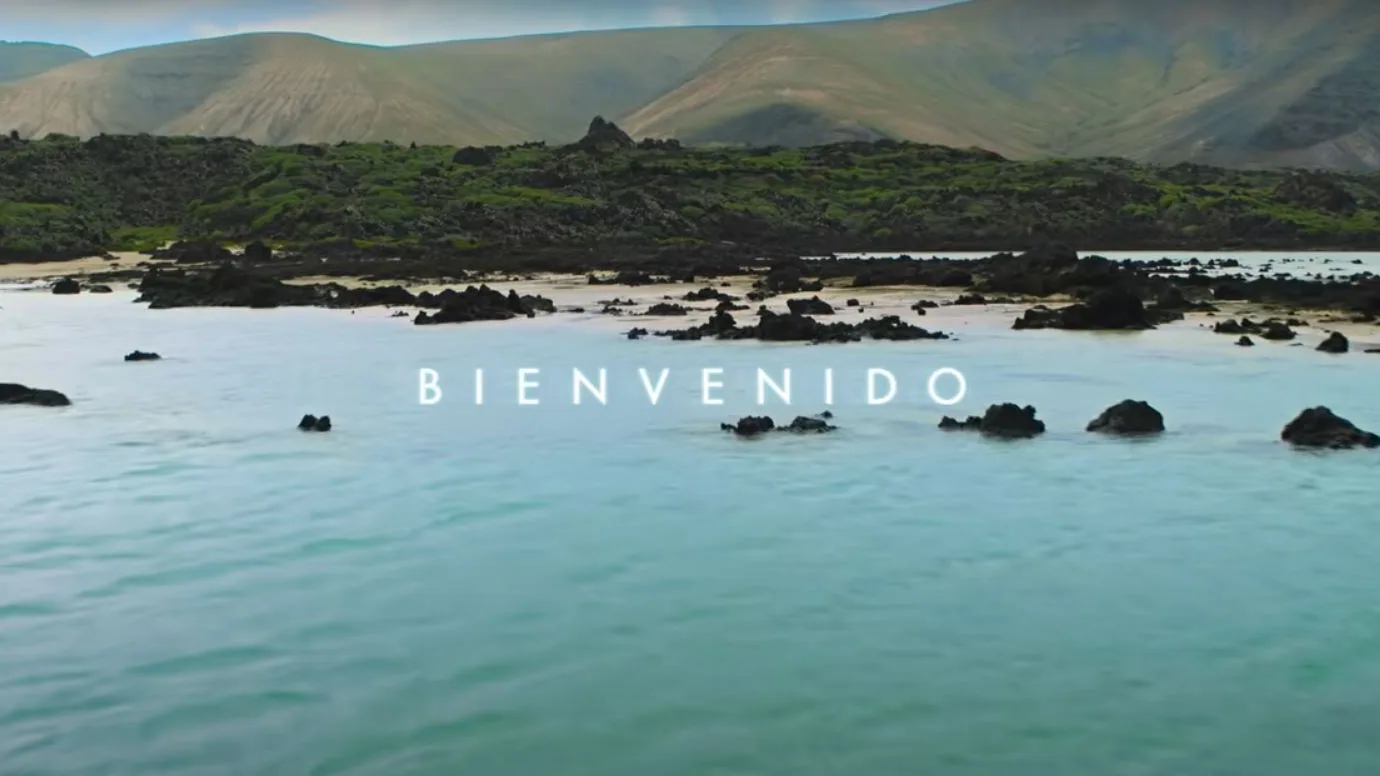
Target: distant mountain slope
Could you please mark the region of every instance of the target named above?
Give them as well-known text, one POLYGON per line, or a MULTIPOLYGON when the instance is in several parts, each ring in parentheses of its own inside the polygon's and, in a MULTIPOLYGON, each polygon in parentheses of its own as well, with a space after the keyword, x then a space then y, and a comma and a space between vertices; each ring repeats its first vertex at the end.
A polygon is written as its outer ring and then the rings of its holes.
POLYGON ((1152 162, 1192 161, 1248 167, 1284 165, 1380 170, 1380 1, 1352 0, 970 0, 937 9, 859 21, 760 28, 680 28, 586 33, 389 48, 349 45, 304 35, 247 35, 138 49, 74 62, 0 88, 0 129, 14 127, 23 135, 119 133, 234 135, 266 143, 372 140, 475 144, 574 140, 595 113, 615 119, 635 136, 675 136, 687 142, 791 146, 883 136, 963 147, 980 146, 1012 157, 1117 156, 1152 162))
POLYGON ((851 120, 893 137, 957 145, 978 145, 1012 156, 1113 155, 1157 161, 1191 160, 1245 165, 1277 163, 1370 166, 1380 163, 1371 122, 1380 102, 1380 3, 1362 0, 1051 0, 975 0, 943 8, 867 21, 759 31, 743 35, 719 51, 695 77, 625 119, 634 135, 689 135, 721 133, 725 124, 772 106, 794 106, 830 120, 851 120))
POLYGON ((573 140, 582 134, 592 114, 618 115, 656 96, 685 78, 735 31, 670 29, 577 34, 389 48, 343 44, 313 36, 293 34, 253 34, 134 49, 78 62, 0 89, 0 127, 16 127, 22 135, 124 133, 187 134, 242 137, 265 143, 380 140, 478 144, 505 143, 534 139, 573 140))
POLYGON ((74 47, 47 43, 0 41, 0 83, 20 80, 90 56, 85 52, 74 47))

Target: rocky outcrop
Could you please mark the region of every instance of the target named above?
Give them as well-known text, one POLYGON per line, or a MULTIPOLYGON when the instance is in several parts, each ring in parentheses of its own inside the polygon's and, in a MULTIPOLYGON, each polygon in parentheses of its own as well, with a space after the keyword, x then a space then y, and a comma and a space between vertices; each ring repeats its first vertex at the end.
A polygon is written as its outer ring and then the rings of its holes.
POLYGON ((1296 333, 1290 327, 1294 325, 1305 325, 1303 321, 1296 319, 1281 320, 1273 318, 1263 322, 1256 322, 1249 318, 1242 318, 1239 322, 1233 318, 1215 323, 1212 331, 1220 334, 1237 335, 1254 334, 1268 340, 1281 341, 1287 341, 1296 338, 1296 333))
POLYGON ((454 164, 481 167, 490 165, 496 160, 498 153, 496 149, 472 146, 467 146, 457 150, 452 156, 451 162, 454 164))
POLYGON ((211 271, 188 272, 155 268, 146 272, 139 285, 140 295, 136 301, 148 303, 151 309, 165 309, 185 307, 243 307, 264 309, 282 306, 303 306, 323 303, 323 295, 315 287, 287 284, 274 279, 254 274, 226 262, 211 271))
POLYGON ((1328 449, 1373 448, 1380 447, 1380 435, 1361 430, 1351 422, 1336 415, 1328 407, 1321 406, 1304 410, 1281 431, 1281 440, 1298 447, 1328 449))
POLYGON ((814 417, 797 416, 791 423, 779 430, 794 433, 822 433, 837 430, 837 427, 828 423, 824 416, 814 417))
POLYGON ((1349 342, 1347 338, 1339 332, 1333 332, 1330 333, 1326 339, 1317 346, 1316 350, 1321 352, 1335 354, 1343 354, 1348 352, 1349 348, 1349 342))
POLYGON ((1032 438, 1045 432, 1045 424, 1036 418, 1036 409, 1032 406, 1022 407, 1013 403, 991 404, 982 417, 972 416, 962 421, 946 416, 939 422, 939 428, 946 431, 961 430, 975 430, 986 436, 1008 439, 1032 438))
POLYGON ((833 315, 835 311, 832 305, 815 296, 807 299, 787 299, 787 306, 790 313, 796 315, 833 315))
POLYGON ((738 301, 738 297, 730 295, 715 288, 706 286, 696 291, 690 292, 681 297, 683 301, 694 302, 704 302, 711 301, 731 303, 738 301))
MULTIPOLYGON (((805 268, 797 264, 790 264, 776 267, 752 284, 757 291, 755 302, 767 296, 778 294, 803 293, 817 293, 823 290, 823 283, 818 280, 806 280, 804 276, 805 268)), ((751 300, 754 295, 748 295, 751 300)))
POLYGON ((1147 402, 1134 400, 1125 400, 1106 409, 1096 418, 1088 424, 1086 431, 1123 435, 1139 435, 1159 433, 1165 430, 1163 415, 1147 402))
POLYGON ((736 424, 722 423, 720 428, 741 437, 755 437, 772 431, 802 434, 824 433, 837 430, 836 426, 831 425, 828 421, 833 415, 827 411, 813 417, 798 416, 789 425, 779 426, 770 416, 747 416, 739 419, 736 424))
POLYGON ((260 240, 255 240, 244 247, 243 254, 244 260, 253 263, 263 263, 273 260, 273 250, 260 240))
POLYGON ((855 323, 838 322, 825 324, 811 317, 795 314, 781 314, 763 309, 759 314, 756 325, 738 326, 734 318, 726 312, 717 313, 701 326, 683 330, 661 331, 656 334, 680 341, 697 340, 707 337, 728 340, 758 340, 772 342, 808 342, 817 344, 857 342, 867 339, 897 341, 949 339, 949 335, 942 332, 932 332, 905 322, 897 316, 886 316, 855 323))
POLYGON ((1237 346, 1244 347, 1253 347, 1255 343, 1253 341, 1249 336, 1242 335, 1235 343, 1237 346))
POLYGON ((58 407, 71 405, 71 401, 63 394, 54 390, 32 388, 21 384, 0 383, 0 404, 15 405, 21 404, 48 407, 58 407))
POLYGON ((78 294, 81 290, 81 286, 79 282, 71 278, 62 278, 52 285, 52 293, 56 295, 71 295, 78 294))
POLYGON ((637 144, 629 135, 612 122, 606 120, 601 116, 596 116, 592 121, 584 137, 575 143, 574 147, 587 152, 609 153, 632 148, 637 144))
POLYGON ((743 437, 751 437, 775 430, 775 422, 768 416, 746 416, 738 420, 736 424, 721 423, 721 430, 728 431, 743 437))
POLYGON ((332 428, 332 423, 329 416, 324 416, 318 417, 308 414, 303 416, 298 425, 298 429, 305 432, 329 432, 332 428))
MULTIPOLYGON (((336 308, 354 308, 376 306, 433 306, 400 286, 349 288, 336 283, 320 284, 290 284, 228 262, 209 270, 188 271, 153 268, 145 273, 139 284, 140 296, 135 300, 148 304, 151 310, 190 307, 243 307, 261 309, 291 306, 314 306, 336 308)), ((438 296, 423 294, 434 300, 438 296)))
POLYGON ((417 305, 435 309, 435 312, 419 311, 414 320, 414 325, 429 325, 508 320, 519 316, 533 318, 539 312, 555 312, 554 302, 544 297, 518 294, 512 289, 506 295, 485 285, 477 287, 470 286, 459 293, 450 288, 435 294, 427 292, 417 295, 417 305))
POLYGON ((233 258, 233 253, 228 249, 220 245, 207 241, 196 240, 194 241, 178 241, 167 247, 153 251, 151 255, 156 259, 171 260, 181 263, 214 263, 228 260, 233 258))
POLYGON ((943 416, 937 426, 942 430, 949 431, 966 430, 981 431, 983 417, 979 416, 969 416, 964 420, 961 421, 949 416, 943 416))
POLYGON ((1087 301, 1056 309, 1040 306, 1027 310, 1013 325, 1013 329, 1123 330, 1142 330, 1155 328, 1155 323, 1147 313, 1145 306, 1137 295, 1126 291, 1100 291, 1090 296, 1087 301))
POLYGON ((665 302, 650 305, 645 314, 648 316, 684 316, 688 314, 687 308, 677 304, 665 302))
POLYGON ((129 362, 139 362, 160 360, 161 356, 156 353, 136 350, 124 356, 124 361, 129 362))

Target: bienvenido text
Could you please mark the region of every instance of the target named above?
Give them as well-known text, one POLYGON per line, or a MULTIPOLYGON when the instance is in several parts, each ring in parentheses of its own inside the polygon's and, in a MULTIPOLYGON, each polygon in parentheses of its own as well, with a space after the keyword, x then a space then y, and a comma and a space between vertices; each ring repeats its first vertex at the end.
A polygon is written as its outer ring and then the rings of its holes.
MULTIPOLYGON (((809 384, 810 404, 820 401, 827 406, 835 404, 836 387, 863 391, 868 405, 888 404, 902 394, 902 383, 894 372, 881 368, 871 368, 837 376, 834 369, 815 370, 803 381, 789 368, 773 370, 759 369, 749 374, 737 372, 730 374, 723 368, 705 368, 691 373, 701 405, 725 405, 724 392, 728 386, 754 388, 756 404, 778 403, 790 406, 800 385, 809 384)), ((610 374, 608 369, 582 370, 576 368, 558 373, 535 368, 515 369, 515 390, 506 397, 491 389, 497 381, 482 368, 476 368, 468 381, 466 400, 482 406, 489 400, 514 401, 519 405, 534 406, 552 402, 610 405, 610 374)), ((620 376, 627 381, 618 397, 636 396, 657 407, 673 374, 670 368, 654 370, 641 368, 620 376)), ((936 404, 950 406, 961 403, 967 391, 967 381, 957 369, 945 367, 930 372, 925 382, 926 395, 936 404)), ((441 375, 436 369, 420 368, 418 376, 419 404, 426 406, 440 404, 445 396, 441 375)), ((677 380, 686 380, 685 372, 679 372, 677 380)))

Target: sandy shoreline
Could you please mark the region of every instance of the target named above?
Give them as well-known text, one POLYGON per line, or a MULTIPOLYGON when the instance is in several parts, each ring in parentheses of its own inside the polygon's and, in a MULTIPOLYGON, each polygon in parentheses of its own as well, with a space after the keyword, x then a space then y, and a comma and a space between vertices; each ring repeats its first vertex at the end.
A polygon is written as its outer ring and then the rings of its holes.
MULTIPOLYGON (((151 261, 149 255, 133 252, 112 253, 115 258, 89 257, 74 260, 30 263, 0 263, 0 282, 34 282, 59 279, 64 277, 81 278, 96 274, 135 269, 137 265, 151 261)), ((151 262, 159 265, 170 262, 151 262)))
MULTIPOLYGON (((733 313, 741 321, 762 306, 775 312, 787 312, 789 300, 818 297, 833 306, 837 314, 820 319, 853 322, 890 315, 925 328, 959 334, 966 328, 1010 328, 1015 319, 1033 305, 1059 306, 1071 302, 1067 297, 1015 298, 1015 302, 980 305, 952 305, 964 289, 917 286, 888 286, 850 287, 846 280, 826 285, 822 291, 779 295, 758 303, 746 298, 758 276, 748 275, 716 278, 696 283, 670 283, 635 286, 590 285, 585 274, 544 274, 525 279, 500 278, 431 284, 392 280, 374 281, 354 277, 302 276, 283 281, 294 284, 337 283, 350 289, 399 285, 415 294, 484 283, 500 291, 543 296, 555 302, 559 317, 573 324, 587 324, 624 331, 638 326, 653 331, 685 328, 701 324, 711 316, 717 303, 684 301, 684 295, 707 286, 739 298, 737 302, 750 308, 733 313), (648 316, 644 310, 660 302, 676 303, 690 311, 685 316, 648 316), (605 304, 619 299, 622 314, 602 314, 605 304), (913 306, 922 300, 940 305, 918 315, 913 306), (857 299, 858 305, 850 308, 847 301, 857 299)), ((1215 322, 1232 318, 1297 317, 1310 325, 1297 328, 1296 342, 1312 348, 1331 331, 1339 331, 1351 340, 1355 351, 1380 346, 1380 325, 1350 322, 1336 311, 1292 309, 1246 302, 1222 302, 1217 313, 1190 313, 1185 320, 1161 326, 1160 330, 1210 329, 1215 322)), ((150 260, 144 254, 124 253, 110 260, 99 257, 60 262, 0 265, 0 283, 43 283, 64 277, 80 278, 99 273, 131 269, 150 260)), ((415 314, 413 309, 376 307, 354 311, 379 316, 391 316, 399 309, 415 314)), ((109 283, 115 290, 124 290, 128 284, 109 283)))

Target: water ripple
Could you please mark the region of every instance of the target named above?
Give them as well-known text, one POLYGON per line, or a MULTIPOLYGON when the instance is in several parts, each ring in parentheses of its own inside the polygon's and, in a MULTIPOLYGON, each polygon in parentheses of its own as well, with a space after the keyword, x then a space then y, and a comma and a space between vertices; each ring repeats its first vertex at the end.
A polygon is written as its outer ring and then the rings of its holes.
POLYGON ((5 435, 25 442, 0 473, 0 771, 19 774, 464 773, 502 774, 903 773, 921 759, 951 774, 1084 773, 1344 773, 1380 759, 1380 746, 1336 719, 1367 712, 1379 690, 1374 452, 1303 455, 1278 443, 1278 429, 1304 405, 1325 403, 1367 428, 1380 422, 1364 398, 1380 390, 1380 359, 1336 358, 1324 369, 1296 350, 1223 358, 1220 338, 1188 331, 1115 339, 974 330, 944 356, 970 376, 971 398, 951 409, 912 399, 870 408, 856 395, 836 404, 837 435, 737 440, 717 424, 758 410, 740 389, 724 407, 701 407, 693 384, 671 386, 662 406, 518 408, 510 403, 415 405, 415 367, 425 363, 457 376, 481 363, 497 375, 526 363, 601 363, 617 369, 755 365, 921 368, 932 353, 867 343, 841 348, 682 347, 658 341, 630 344, 600 328, 460 327, 421 338, 412 326, 365 324, 329 311, 179 311, 170 316, 90 299, 75 317, 63 301, 32 294, 12 305, 24 328, 0 329, 7 371, 17 380, 67 389, 79 400, 68 412, 4 411, 5 435), (935 430, 940 414, 975 415, 990 401, 1034 403, 1051 430, 1039 441, 1005 443, 935 430), (1148 397, 1166 414, 1171 431, 1155 441, 1108 440, 1081 431, 1098 409, 1127 397, 1148 397), (132 370, 117 361, 130 340, 175 355, 179 362, 132 370), (294 427, 303 412, 332 414, 340 433, 303 436, 294 427), (320 345, 349 337, 351 358, 320 345))

